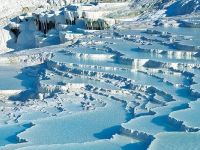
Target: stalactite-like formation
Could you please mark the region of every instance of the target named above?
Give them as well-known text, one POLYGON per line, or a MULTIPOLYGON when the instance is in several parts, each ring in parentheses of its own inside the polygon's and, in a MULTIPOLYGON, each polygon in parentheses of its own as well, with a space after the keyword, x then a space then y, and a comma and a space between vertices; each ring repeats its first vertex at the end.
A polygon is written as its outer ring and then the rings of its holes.
POLYGON ((17 39, 21 31, 20 30, 20 25, 15 23, 12 23, 8 25, 9 30, 15 35, 16 39, 17 39))
POLYGON ((55 12, 52 14, 45 13, 39 14, 33 14, 33 15, 37 29, 45 34, 50 30, 56 28, 57 25, 62 24, 72 25, 76 25, 76 20, 79 19, 79 16, 77 11, 75 10, 71 11, 66 8, 62 11, 55 12))
MULTIPOLYGON (((76 25, 77 21, 80 19, 84 20, 86 29, 89 30, 103 30, 109 28, 110 24, 107 20, 103 19, 101 19, 101 15, 96 14, 95 12, 90 12, 90 14, 92 13, 92 15, 87 16, 83 10, 81 13, 80 9, 78 12, 78 8, 77 6, 69 5, 63 9, 58 11, 50 12, 46 12, 35 14, 37 13, 33 13, 32 16, 38 31, 40 31, 44 33, 45 34, 47 34, 49 30, 53 29, 57 29, 57 27, 61 24, 69 25, 71 26, 76 25)), ((26 16, 24 16, 23 15, 22 20, 23 22, 25 17, 26 19, 26 16)), ((93 6, 88 6, 91 7, 93 6)))
POLYGON ((37 27, 37 31, 38 30, 46 34, 49 30, 54 29, 56 25, 55 22, 54 17, 51 16, 53 15, 41 14, 42 15, 37 14, 33 14, 35 23, 37 27))
POLYGON ((86 29, 91 30, 103 30, 109 28, 109 26, 106 22, 105 20, 101 19, 95 20, 89 19, 85 19, 85 21, 86 29))
POLYGON ((70 11, 66 10, 65 9, 64 14, 66 20, 66 24, 71 25, 75 25, 76 23, 76 21, 79 17, 78 13, 76 12, 78 11, 70 11))

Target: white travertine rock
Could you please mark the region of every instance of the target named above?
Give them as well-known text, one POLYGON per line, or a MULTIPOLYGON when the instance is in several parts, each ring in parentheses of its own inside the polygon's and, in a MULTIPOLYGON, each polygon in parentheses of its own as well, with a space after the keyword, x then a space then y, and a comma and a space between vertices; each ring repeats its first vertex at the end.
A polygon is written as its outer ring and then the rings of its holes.
POLYGON ((83 36, 83 34, 74 33, 70 32, 65 32, 61 31, 60 33, 59 31, 59 35, 61 42, 62 43, 66 42, 70 40, 76 40, 83 36))
POLYGON ((0 50, 1 48, 0 53, 4 53, 3 52, 8 50, 10 46, 13 47, 15 43, 15 36, 9 31, 4 29, 0 29, 0 50))

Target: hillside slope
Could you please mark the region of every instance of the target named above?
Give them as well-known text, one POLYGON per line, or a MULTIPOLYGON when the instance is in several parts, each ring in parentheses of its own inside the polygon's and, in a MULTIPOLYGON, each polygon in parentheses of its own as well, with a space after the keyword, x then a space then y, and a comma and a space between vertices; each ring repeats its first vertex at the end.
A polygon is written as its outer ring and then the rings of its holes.
POLYGON ((175 1, 172 5, 171 4, 168 8, 166 13, 168 17, 169 16, 184 15, 196 12, 199 12, 200 10, 200 0, 179 0, 175 1))

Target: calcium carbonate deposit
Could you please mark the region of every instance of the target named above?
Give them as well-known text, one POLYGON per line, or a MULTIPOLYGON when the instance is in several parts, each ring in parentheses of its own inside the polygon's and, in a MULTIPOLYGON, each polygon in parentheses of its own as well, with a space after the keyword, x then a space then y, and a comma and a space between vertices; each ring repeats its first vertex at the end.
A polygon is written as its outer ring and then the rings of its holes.
POLYGON ((200 150, 200 20, 200 0, 104 0, 98 1, 86 0, 0 0, 0 150, 200 150))

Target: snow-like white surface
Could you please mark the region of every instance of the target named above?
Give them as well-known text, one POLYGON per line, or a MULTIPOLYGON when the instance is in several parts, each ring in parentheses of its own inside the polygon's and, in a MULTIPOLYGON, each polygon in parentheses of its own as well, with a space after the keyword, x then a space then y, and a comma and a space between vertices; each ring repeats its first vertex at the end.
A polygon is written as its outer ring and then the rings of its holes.
POLYGON ((37 1, 12 0, 3 2, 0 8, 0 27, 0 149, 4 150, 61 149, 117 149, 127 150, 132 149, 144 150, 149 149, 196 149, 192 146, 196 144, 198 150, 199 122, 199 96, 200 66, 199 17, 198 10, 199 4, 198 0, 171 1, 143 0, 127 2, 101 3, 83 3, 64 0, 47 0, 37 1), (165 17, 172 12, 174 17, 165 17), (180 145, 183 140, 185 144, 180 145), (180 14, 185 16, 176 16, 180 14))
POLYGON ((200 147, 198 140, 199 142, 199 136, 200 136, 199 132, 195 133, 186 133, 175 132, 171 133, 161 133, 157 135, 155 141, 153 141, 153 142, 148 149, 151 150, 158 150, 162 147, 163 150, 176 150, 178 149, 183 150, 187 150, 189 149, 198 150, 200 147))
POLYGON ((177 119, 175 120, 179 121, 183 122, 183 124, 189 127, 198 128, 200 127, 199 114, 198 116, 199 112, 199 99, 198 101, 190 102, 189 105, 190 108, 183 110, 178 111, 170 113, 169 117, 170 116, 172 118, 177 119))

